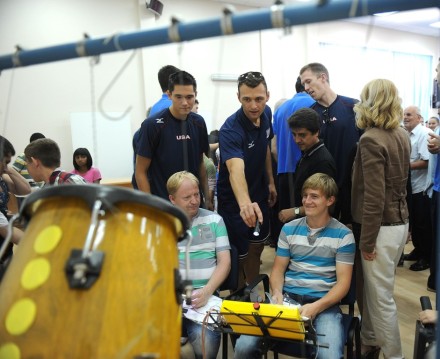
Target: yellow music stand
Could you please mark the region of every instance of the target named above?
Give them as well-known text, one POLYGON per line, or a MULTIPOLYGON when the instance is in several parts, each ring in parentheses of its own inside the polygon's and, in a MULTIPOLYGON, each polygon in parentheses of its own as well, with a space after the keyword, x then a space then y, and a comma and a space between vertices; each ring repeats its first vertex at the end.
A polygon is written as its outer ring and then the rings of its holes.
POLYGON ((214 322, 212 328, 223 333, 223 358, 227 358, 228 345, 227 344, 227 338, 228 334, 235 335, 249 335, 262 337, 262 341, 263 353, 266 353, 275 342, 281 341, 294 343, 304 347, 308 346, 319 347, 328 347, 328 344, 322 343, 318 344, 317 339, 317 334, 310 320, 304 320, 300 315, 298 307, 261 303, 256 303, 250 302, 250 292, 254 288, 262 281, 265 292, 269 292, 269 277, 265 274, 260 274, 251 284, 238 290, 231 294, 223 300, 220 312, 214 315, 210 314, 211 318, 214 322))
POLYGON ((234 333, 241 334, 259 336, 269 336, 273 338, 291 339, 295 340, 304 341, 306 332, 304 326, 304 322, 299 313, 298 307, 290 307, 282 305, 232 301, 228 300, 224 300, 221 309, 220 314, 225 322, 230 326, 234 333))

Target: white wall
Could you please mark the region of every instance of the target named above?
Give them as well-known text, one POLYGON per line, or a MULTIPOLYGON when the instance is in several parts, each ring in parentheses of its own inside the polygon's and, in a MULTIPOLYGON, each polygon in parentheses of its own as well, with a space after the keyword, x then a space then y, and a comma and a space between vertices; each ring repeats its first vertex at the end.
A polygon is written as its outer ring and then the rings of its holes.
MULTIPOLYGON (((70 113, 92 112, 90 58, 81 58, 3 71, 0 77, 0 130, 12 143, 19 154, 28 143, 30 135, 34 132, 40 132, 53 139, 59 144, 62 156, 62 167, 68 170, 73 169, 72 158, 73 149, 70 122, 70 113)), ((137 1, 114 0, 77 0, 73 1, 61 0, 41 0, 37 2, 26 0, 1 0, 0 5, 0 54, 12 53, 16 44, 31 49, 80 41, 86 31, 91 37, 101 37, 124 31, 135 31, 139 29, 138 6, 137 1)), ((139 53, 103 101, 103 108, 109 112, 124 112, 129 105, 133 107, 130 116, 133 122, 130 131, 135 131, 135 124, 145 115, 145 99, 142 72, 143 65, 139 53)), ((100 63, 94 67, 94 77, 96 102, 113 77, 129 56, 130 51, 101 56, 100 63)), ((108 150, 117 150, 119 146, 132 147, 130 142, 121 143, 117 138, 113 138, 114 147, 108 150)), ((126 161, 132 161, 130 156, 126 161)))
MULTIPOLYGON (((340 21, 293 27, 291 34, 285 34, 282 29, 276 29, 146 48, 140 50, 103 102, 105 110, 109 112, 124 112, 128 106, 133 106, 130 115, 132 133, 136 130, 145 117, 145 110, 160 97, 161 92, 157 79, 157 70, 165 64, 172 64, 193 74, 197 80, 201 114, 205 117, 209 130, 219 128, 225 119, 238 108, 235 82, 211 82, 211 74, 220 73, 237 75, 250 70, 262 71, 266 78, 271 95, 269 105, 273 106, 278 99, 293 96, 294 84, 300 68, 308 62, 317 61, 327 63, 320 53, 319 42, 324 42, 384 48, 433 56, 433 74, 440 51, 438 38, 375 28, 368 32, 366 26, 340 21)), ((203 0, 163 0, 165 5, 162 17, 156 20, 146 9, 144 0, 41 0, 37 2, 28 0, 1 0, 0 5, 0 54, 11 54, 16 44, 31 49, 79 41, 85 31, 92 37, 102 37, 120 32, 168 26, 172 15, 177 15, 185 22, 221 16, 222 4, 203 0)), ((39 131, 59 142, 62 154, 62 167, 71 170, 73 146, 69 119, 71 113, 92 112, 91 73, 88 57, 3 71, 0 76, 0 132, 10 139, 19 153, 27 145, 30 134, 39 131)), ((350 70, 357 65, 346 58, 340 58, 350 71, 329 68, 333 88, 339 93, 357 98, 366 78, 377 77, 377 68, 371 67, 350 70)), ((95 102, 132 52, 101 55, 100 63, 94 67, 95 102)), ((114 138, 114 149, 131 147, 131 143, 114 138)), ((132 162, 131 155, 126 161, 132 162)))

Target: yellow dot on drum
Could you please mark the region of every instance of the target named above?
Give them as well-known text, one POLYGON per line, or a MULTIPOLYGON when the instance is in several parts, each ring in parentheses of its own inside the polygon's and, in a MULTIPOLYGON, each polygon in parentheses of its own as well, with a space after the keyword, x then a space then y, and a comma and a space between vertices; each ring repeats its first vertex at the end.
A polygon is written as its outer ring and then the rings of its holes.
POLYGON ((41 231, 38 235, 35 241, 34 245, 34 249, 36 253, 41 254, 49 253, 55 249, 61 239, 62 234, 62 230, 59 226, 55 225, 50 225, 41 231))
POLYGON ((2 345, 0 345, 0 359, 19 359, 21 358, 20 351, 19 347, 16 344, 12 343, 6 343, 2 345))
POLYGON ((50 268, 51 270, 50 264, 48 260, 44 258, 37 258, 32 260, 27 263, 22 274, 21 280, 21 284, 23 288, 28 290, 32 290, 40 286, 47 281, 50 273, 50 268))
POLYGON ((31 299, 27 298, 23 298, 14 303, 7 313, 6 318, 5 324, 7 332, 12 335, 20 335, 26 332, 33 323, 35 319, 36 315, 36 304, 31 299))

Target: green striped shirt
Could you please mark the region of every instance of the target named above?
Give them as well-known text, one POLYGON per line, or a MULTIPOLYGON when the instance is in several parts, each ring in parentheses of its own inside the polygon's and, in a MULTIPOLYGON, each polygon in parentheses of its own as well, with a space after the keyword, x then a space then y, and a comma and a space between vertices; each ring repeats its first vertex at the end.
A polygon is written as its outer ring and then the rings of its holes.
MULTIPOLYGON (((192 225, 191 229, 192 235, 192 239, 191 246, 189 250, 190 266, 189 277, 193 282, 194 288, 200 288, 207 284, 217 265, 216 254, 221 251, 230 250, 229 242, 225 225, 221 216, 214 212, 200 208, 197 215, 192 220, 192 225)), ((187 239, 178 243, 179 255, 179 266, 182 277, 186 279, 185 264, 187 239)))

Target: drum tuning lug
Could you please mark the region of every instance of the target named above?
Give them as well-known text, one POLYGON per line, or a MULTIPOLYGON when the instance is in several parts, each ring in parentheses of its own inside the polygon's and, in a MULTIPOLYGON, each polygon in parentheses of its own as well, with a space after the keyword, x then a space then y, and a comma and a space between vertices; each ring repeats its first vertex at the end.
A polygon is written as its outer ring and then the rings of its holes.
POLYGON ((189 305, 191 304, 192 292, 193 290, 192 281, 186 280, 183 281, 185 295, 186 297, 186 304, 189 305))
POLYGON ((87 257, 82 257, 82 250, 78 249, 73 249, 67 262, 65 268, 67 278, 70 288, 75 289, 89 289, 97 280, 100 274, 104 258, 104 252, 96 251, 89 252, 87 257))
POLYGON ((191 303, 192 289, 193 291, 192 281, 187 280, 183 280, 180 273, 178 269, 174 269, 175 281, 175 287, 177 302, 180 306, 182 303, 184 298, 188 305, 192 304, 191 303))

